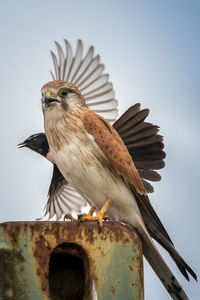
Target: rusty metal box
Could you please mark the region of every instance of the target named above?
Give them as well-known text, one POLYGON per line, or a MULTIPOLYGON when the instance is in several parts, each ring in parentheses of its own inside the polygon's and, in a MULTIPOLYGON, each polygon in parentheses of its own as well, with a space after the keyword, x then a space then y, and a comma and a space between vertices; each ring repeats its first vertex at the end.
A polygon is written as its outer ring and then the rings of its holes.
POLYGON ((143 276, 143 266, 141 244, 140 240, 136 231, 127 225, 115 222, 104 222, 101 233, 96 222, 86 222, 79 224, 76 222, 60 222, 46 221, 44 222, 9 222, 0 224, 0 300, 42 300, 46 299, 59 300, 100 300, 113 299, 140 300, 144 299, 143 276))

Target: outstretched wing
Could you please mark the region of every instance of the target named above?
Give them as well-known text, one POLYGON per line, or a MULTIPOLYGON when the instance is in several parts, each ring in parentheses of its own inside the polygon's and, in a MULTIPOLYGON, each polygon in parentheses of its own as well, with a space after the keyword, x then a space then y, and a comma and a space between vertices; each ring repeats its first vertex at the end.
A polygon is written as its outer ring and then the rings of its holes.
POLYGON ((95 141, 104 154, 111 163, 113 167, 118 174, 123 176, 127 181, 133 185, 138 193, 142 195, 146 194, 146 192, 140 177, 135 166, 133 161, 127 149, 122 140, 114 128, 102 117, 93 113, 91 110, 89 110, 83 113, 83 123, 86 130, 88 134, 92 135, 95 141))
POLYGON ((54 80, 64 80, 73 84, 77 87, 83 96, 85 100, 87 105, 96 113, 100 114, 112 124, 117 118, 118 114, 118 102, 115 98, 115 92, 112 84, 109 80, 109 75, 104 72, 104 65, 100 61, 100 55, 94 55, 94 47, 91 45, 83 58, 83 44, 81 40, 77 40, 77 47, 74 55, 72 48, 70 44, 67 40, 64 40, 65 46, 65 53, 59 43, 55 42, 58 53, 58 59, 53 51, 51 51, 52 59, 53 59, 55 74, 51 70, 50 72, 54 80))
POLYGON ((147 181, 158 181, 162 178, 155 170, 161 169, 165 166, 164 159, 166 156, 165 152, 163 151, 164 145, 162 136, 158 134, 159 127, 150 123, 144 122, 150 111, 147 109, 140 110, 140 104, 138 103, 131 107, 115 122, 113 126, 116 130, 122 139, 128 150, 132 158, 145 187, 147 192, 153 192, 153 186, 147 181))
POLYGON ((53 174, 48 194, 48 200, 45 208, 45 212, 44 216, 48 214, 49 214, 49 219, 51 219, 55 214, 58 221, 63 215, 64 214, 71 214, 73 210, 76 214, 80 213, 80 208, 87 204, 86 200, 77 192, 75 190, 66 180, 60 172, 56 165, 54 165, 53 172, 53 174))

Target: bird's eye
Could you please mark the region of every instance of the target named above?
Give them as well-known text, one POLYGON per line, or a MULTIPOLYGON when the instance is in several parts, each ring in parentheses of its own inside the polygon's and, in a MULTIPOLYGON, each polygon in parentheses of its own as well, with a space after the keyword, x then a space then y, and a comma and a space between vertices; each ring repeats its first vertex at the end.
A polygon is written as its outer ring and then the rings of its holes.
POLYGON ((68 89, 64 88, 63 88, 59 90, 58 94, 60 97, 64 97, 67 96, 68 92, 69 92, 68 89))

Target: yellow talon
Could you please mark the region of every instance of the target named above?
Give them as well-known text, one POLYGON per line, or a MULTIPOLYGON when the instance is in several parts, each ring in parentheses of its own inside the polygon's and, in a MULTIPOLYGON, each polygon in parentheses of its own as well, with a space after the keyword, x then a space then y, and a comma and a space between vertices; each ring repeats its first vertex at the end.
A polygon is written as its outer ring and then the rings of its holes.
MULTIPOLYGON (((92 215, 94 211, 92 211, 92 214, 83 214, 80 219, 80 221, 96 221, 96 219, 99 223, 100 229, 103 225, 103 220, 109 219, 108 218, 107 214, 106 216, 105 214, 110 204, 110 200, 107 200, 103 207, 102 208, 97 214, 96 216, 92 216, 92 215)), ((91 212, 92 208, 92 206, 90 210, 91 212)))
POLYGON ((72 221, 78 221, 78 219, 76 219, 69 214, 67 214, 65 215, 63 220, 65 221, 66 219, 70 219, 72 221))
POLYGON ((90 208, 89 213, 87 214, 82 214, 78 216, 78 218, 77 219, 73 217, 69 214, 66 214, 64 217, 64 222, 66 219, 70 219, 72 221, 79 221, 82 217, 84 215, 85 216, 90 215, 88 216, 92 216, 95 210, 95 207, 92 205, 90 208))
POLYGON ((91 216, 92 216, 95 210, 95 206, 93 205, 92 205, 89 211, 88 215, 91 216))

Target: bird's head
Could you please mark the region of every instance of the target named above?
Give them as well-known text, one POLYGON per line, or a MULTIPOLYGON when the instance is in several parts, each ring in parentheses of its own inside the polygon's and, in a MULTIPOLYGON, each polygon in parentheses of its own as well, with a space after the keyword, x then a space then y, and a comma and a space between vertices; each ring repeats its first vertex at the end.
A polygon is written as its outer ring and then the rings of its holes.
POLYGON ((34 151, 46 157, 49 151, 49 147, 47 139, 45 134, 43 133, 36 133, 38 134, 34 134, 29 137, 23 142, 19 144, 18 145, 19 148, 25 147, 29 148, 34 151))
POLYGON ((59 118, 64 114, 67 112, 71 113, 75 113, 80 109, 81 109, 86 106, 85 101, 79 90, 72 84, 65 81, 59 80, 54 80, 56 81, 51 81, 45 84, 42 88, 42 106, 44 115, 50 115, 56 117, 54 118, 59 118))

